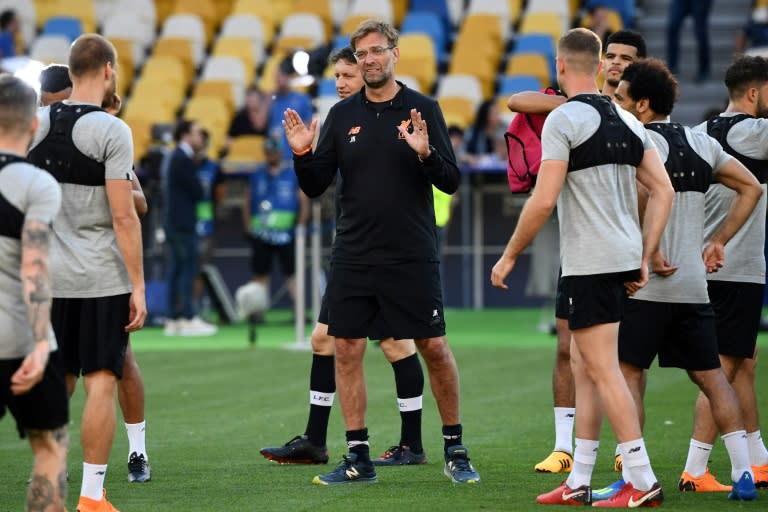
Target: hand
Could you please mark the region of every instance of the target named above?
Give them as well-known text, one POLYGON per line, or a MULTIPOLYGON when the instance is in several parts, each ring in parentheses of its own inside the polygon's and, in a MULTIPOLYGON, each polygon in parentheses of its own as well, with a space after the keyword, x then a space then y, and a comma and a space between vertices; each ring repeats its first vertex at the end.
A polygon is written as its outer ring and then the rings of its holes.
POLYGON ((300 153, 310 147, 314 141, 317 124, 317 119, 313 119, 308 129, 296 111, 290 108, 285 110, 284 118, 282 125, 287 137, 289 145, 294 153, 300 153))
POLYGON ((649 278, 649 274, 647 262, 643 262, 640 269, 640 276, 637 281, 629 282, 625 282, 624 285, 626 291, 629 296, 634 295, 637 291, 645 286, 648 282, 649 278))
POLYGON ((668 277, 675 273, 679 266, 675 266, 670 262, 668 261, 661 251, 657 251, 652 258, 651 267, 653 272, 663 277, 668 277))
POLYGON ((11 392, 15 395, 21 395, 27 393, 42 380, 49 357, 49 343, 38 342, 32 352, 25 357, 21 365, 18 369, 11 377, 11 392))
POLYGON ((410 113, 411 117, 411 123, 413 127, 412 133, 407 132, 407 127, 398 126, 399 133, 403 136, 410 147, 419 155, 422 160, 430 156, 429 144, 429 140, 426 121, 422 119, 421 114, 415 109, 411 109, 410 113))
POLYGON ((494 287, 507 290, 508 286, 503 282, 515 266, 516 259, 507 258, 503 254, 493 267, 491 273, 491 282, 494 287))
POLYGON ((716 272, 724 266, 724 247, 721 243, 709 241, 705 247, 702 256, 706 269, 707 273, 712 273, 716 272))
POLYGON ((147 317, 147 313, 144 290, 140 290, 134 289, 129 300, 129 324, 125 326, 125 331, 130 333, 138 330, 142 328, 147 317))

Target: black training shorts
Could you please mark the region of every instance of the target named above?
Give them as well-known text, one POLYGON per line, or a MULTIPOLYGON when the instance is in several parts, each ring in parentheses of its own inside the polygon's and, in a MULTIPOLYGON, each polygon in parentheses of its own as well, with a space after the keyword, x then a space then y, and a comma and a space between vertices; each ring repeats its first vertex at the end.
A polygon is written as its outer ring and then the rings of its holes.
POLYGON ((560 299, 567 302, 569 329, 574 330, 590 327, 595 325, 619 322, 623 315, 624 300, 627 295, 623 283, 637 280, 639 276, 639 270, 603 274, 568 276, 561 278, 561 293, 565 296, 560 299))
POLYGON ((708 292, 715 314, 719 354, 728 356, 744 358, 752 358, 755 350, 760 321, 762 315, 764 284, 721 281, 708 281, 708 292))
POLYGON ((265 242, 258 238, 251 238, 252 249, 251 266, 253 275, 260 276, 270 275, 273 267, 274 257, 278 257, 282 274, 287 277, 293 276, 295 272, 295 251, 294 244, 290 243, 281 245, 276 245, 265 242))
POLYGON ((31 430, 54 430, 67 425, 69 420, 68 407, 68 397, 65 382, 63 369, 58 350, 50 354, 49 361, 42 380, 26 394, 18 396, 12 394, 10 388, 10 379, 20 366, 24 359, 0 360, 0 418, 2 418, 7 407, 16 420, 17 429, 21 437, 25 437, 26 431, 31 430))
POLYGON ((124 328, 129 322, 129 305, 130 293, 114 296, 91 298, 54 298, 51 313, 51 320, 62 355, 66 372, 78 376, 101 370, 111 370, 117 377, 121 379, 129 335, 124 328))

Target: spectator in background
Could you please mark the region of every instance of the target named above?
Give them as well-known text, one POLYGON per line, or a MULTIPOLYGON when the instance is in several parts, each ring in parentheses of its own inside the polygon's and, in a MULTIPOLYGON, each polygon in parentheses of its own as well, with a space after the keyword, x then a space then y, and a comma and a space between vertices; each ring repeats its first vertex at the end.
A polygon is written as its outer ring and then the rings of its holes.
POLYGON ((237 112, 231 122, 228 132, 224 152, 229 148, 233 139, 238 136, 243 135, 265 135, 267 132, 271 102, 271 98, 265 94, 258 86, 252 85, 247 89, 244 107, 237 112))
POLYGON ((668 55, 667 60, 670 70, 677 75, 678 70, 679 45, 681 28, 686 16, 692 15, 694 22, 694 28, 698 51, 698 70, 695 82, 700 83, 709 79, 710 73, 710 50, 708 24, 708 20, 711 9, 712 0, 672 0, 669 9, 667 32, 667 49, 668 55))
POLYGON ((751 11, 749 19, 737 36, 736 45, 736 53, 742 53, 750 48, 765 48, 768 52, 768 7, 764 6, 758 7, 756 0, 751 11))
POLYGON ((270 135, 282 138, 280 146, 283 161, 292 161, 293 156, 281 123, 285 112, 289 108, 296 111, 304 122, 308 123, 312 120, 313 110, 311 100, 308 95, 295 91, 290 88, 291 79, 295 71, 294 70, 291 58, 287 57, 279 65, 275 75, 276 87, 273 93, 270 109, 268 130, 270 135))
POLYGON ((218 332, 216 327, 203 321, 197 316, 193 301, 193 293, 194 281, 198 271, 199 248, 196 229, 197 219, 197 204, 204 198, 204 192, 196 172, 198 167, 194 157, 204 148, 205 141, 203 134, 204 130, 200 124, 194 121, 182 120, 177 125, 174 135, 177 146, 168 157, 167 172, 167 188, 165 196, 164 228, 167 242, 170 249, 170 260, 167 291, 168 296, 167 317, 164 333, 169 336, 209 336, 218 332))
POLYGON ((481 156, 494 154, 496 146, 496 135, 499 130, 504 128, 498 107, 494 99, 483 101, 478 110, 475 118, 475 122, 470 131, 467 140, 466 148, 466 153, 469 158, 469 162, 474 165, 481 156))
MULTIPOLYGON (((207 153, 210 137, 208 131, 204 129, 202 133, 203 139, 203 146, 196 156, 197 166, 197 177, 202 187, 203 197, 197 204, 197 218, 196 231, 199 238, 199 263, 201 268, 212 261, 214 227, 216 206, 223 197, 224 193, 224 186, 223 177, 218 162, 208 157, 207 153)), ((207 312, 208 305, 204 304, 204 288, 202 280, 198 277, 195 282, 194 296, 199 311, 207 312)))
POLYGON ((14 57, 16 54, 16 41, 15 43, 16 34, 19 29, 19 20, 15 11, 11 9, 7 9, 0 13, 0 58, 14 57))
POLYGON ((269 288, 269 278, 275 256, 279 257, 281 270, 286 279, 291 300, 295 300, 296 292, 294 277, 296 261, 294 245, 295 225, 306 224, 309 213, 309 201, 306 195, 299 190, 297 178, 291 167, 283 158, 282 137, 275 135, 271 135, 264 140, 265 163, 260 166, 251 174, 244 198, 243 215, 244 229, 252 242, 252 266, 253 280, 269 288))

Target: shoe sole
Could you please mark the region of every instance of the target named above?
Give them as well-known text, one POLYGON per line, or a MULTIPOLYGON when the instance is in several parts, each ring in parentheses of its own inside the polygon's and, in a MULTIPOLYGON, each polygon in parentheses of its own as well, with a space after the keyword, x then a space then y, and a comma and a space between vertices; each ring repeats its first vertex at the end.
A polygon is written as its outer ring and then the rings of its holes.
POLYGON ((456 480, 447 469, 444 469, 444 473, 453 483, 458 484, 466 484, 471 485, 479 483, 479 478, 474 480, 466 480, 462 481, 460 480, 456 480))
POLYGON ((372 463, 373 465, 378 467, 397 466, 411 466, 424 465, 428 463, 427 459, 415 462, 411 461, 405 463, 399 462, 390 462, 377 460, 373 460, 372 463))
POLYGON ((319 476, 315 476, 312 481, 313 484, 320 485, 330 486, 334 485, 355 484, 370 484, 377 483, 377 477, 367 478, 359 478, 354 480, 350 480, 338 482, 327 482, 320 479, 319 476))
POLYGON ((281 464, 286 465, 290 464, 307 465, 318 465, 327 464, 328 460, 323 461, 312 459, 298 459, 282 457, 272 454, 261 451, 260 453, 265 459, 281 464))
POLYGON ((151 479, 151 477, 143 478, 138 478, 132 479, 129 475, 128 480, 128 482, 131 483, 146 483, 150 481, 151 479))

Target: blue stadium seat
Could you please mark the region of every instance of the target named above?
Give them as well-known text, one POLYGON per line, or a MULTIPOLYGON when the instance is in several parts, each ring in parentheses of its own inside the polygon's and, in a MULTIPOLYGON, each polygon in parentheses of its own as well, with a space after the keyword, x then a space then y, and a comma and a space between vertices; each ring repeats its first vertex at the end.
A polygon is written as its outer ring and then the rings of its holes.
POLYGON ((502 76, 499 81, 497 94, 502 95, 509 95, 524 91, 536 91, 540 90, 540 82, 538 78, 534 76, 520 75, 516 75, 514 76, 502 76))
POLYGON ((400 34, 415 33, 424 33, 430 36, 433 40, 437 51, 441 55, 445 53, 446 43, 447 38, 444 26, 439 16, 433 13, 425 12, 409 12, 405 17, 401 26, 400 34))
POLYGON ((349 36, 340 34, 333 37, 333 43, 332 52, 335 52, 345 47, 349 46, 350 43, 349 36))
POLYGON ((83 28, 81 20, 73 17, 62 17, 56 16, 48 19, 45 24, 42 31, 42 35, 62 35, 73 41, 82 34, 83 28))
POLYGON ((555 50, 553 37, 549 34, 539 33, 520 34, 515 40, 513 53, 539 53, 545 56, 550 63, 550 69, 552 77, 556 76, 555 50))
POLYGON ((452 26, 450 12, 446 0, 411 0, 410 4, 409 13, 423 12, 430 13, 437 15, 444 25, 445 29, 445 33, 450 33, 452 26))
POLYGON ((337 96, 336 83, 334 78, 324 78, 319 80, 317 90, 317 96, 337 96))

